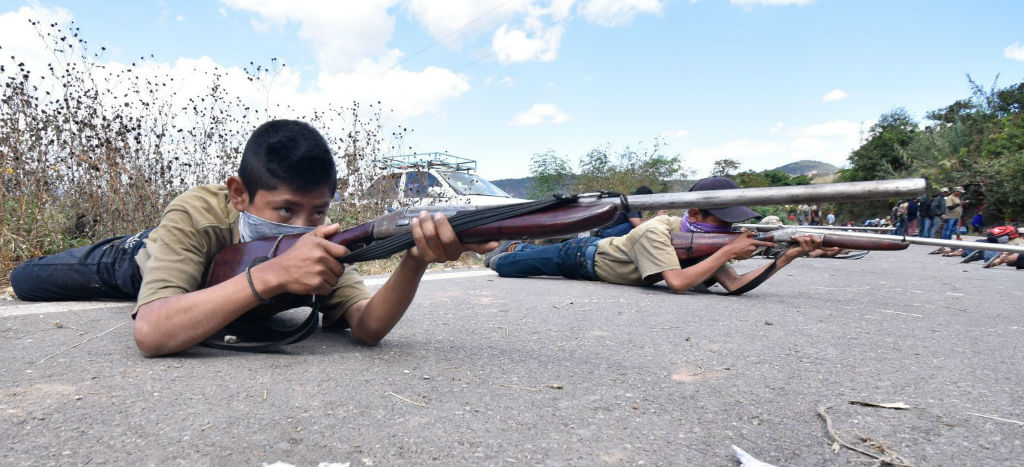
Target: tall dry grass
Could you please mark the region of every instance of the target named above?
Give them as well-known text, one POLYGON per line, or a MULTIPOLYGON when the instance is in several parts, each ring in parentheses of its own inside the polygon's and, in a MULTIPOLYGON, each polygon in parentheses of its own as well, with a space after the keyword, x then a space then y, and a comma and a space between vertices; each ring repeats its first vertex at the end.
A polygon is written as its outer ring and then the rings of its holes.
MULTIPOLYGON (((10 269, 22 260, 90 243, 107 236, 133 233, 156 224, 162 209, 178 194, 196 185, 222 182, 236 171, 242 148, 253 128, 272 118, 298 118, 321 130, 334 150, 339 169, 341 201, 332 205, 331 217, 349 225, 380 215, 391 201, 363 191, 378 174, 381 158, 393 154, 408 130, 404 128, 385 129, 382 123, 383 108, 380 104, 368 105, 325 106, 301 113, 294 108, 252 105, 224 87, 225 71, 195 71, 206 82, 200 95, 179 95, 180 84, 169 74, 154 74, 145 57, 128 65, 114 67, 102 61, 104 49, 92 50, 77 27, 31 22, 54 59, 42 70, 32 69, 16 57, 7 55, 0 64, 0 207, 0 283, 6 283, 10 269), (348 202, 356 197, 365 201, 359 204, 348 202)), ((269 67, 254 65, 246 69, 249 83, 264 93, 272 92, 271 82, 282 66, 272 59, 269 67)), ((368 265, 364 270, 387 269, 387 262, 380 266, 368 265)))

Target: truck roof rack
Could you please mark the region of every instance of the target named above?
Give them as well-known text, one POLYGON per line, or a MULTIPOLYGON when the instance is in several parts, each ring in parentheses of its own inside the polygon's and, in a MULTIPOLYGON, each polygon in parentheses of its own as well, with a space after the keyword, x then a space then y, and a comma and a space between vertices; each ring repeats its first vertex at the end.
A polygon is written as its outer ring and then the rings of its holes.
POLYGON ((423 170, 436 169, 469 172, 475 171, 477 167, 477 161, 472 159, 461 157, 439 152, 432 152, 428 153, 416 153, 382 158, 386 169, 403 170, 423 170))

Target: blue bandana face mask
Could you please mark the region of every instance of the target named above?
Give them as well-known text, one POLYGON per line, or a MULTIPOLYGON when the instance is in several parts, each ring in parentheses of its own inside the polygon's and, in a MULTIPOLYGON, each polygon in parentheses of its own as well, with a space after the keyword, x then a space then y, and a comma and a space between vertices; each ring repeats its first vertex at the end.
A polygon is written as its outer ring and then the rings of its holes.
POLYGON ((244 211, 239 214, 239 222, 238 227, 241 241, 246 242, 259 239, 299 233, 306 233, 315 229, 315 227, 299 226, 279 223, 267 220, 244 211))
POLYGON ((727 233, 732 231, 731 226, 727 225, 721 225, 702 222, 691 222, 688 215, 688 212, 684 212, 680 226, 682 232, 695 232, 718 233, 727 233))

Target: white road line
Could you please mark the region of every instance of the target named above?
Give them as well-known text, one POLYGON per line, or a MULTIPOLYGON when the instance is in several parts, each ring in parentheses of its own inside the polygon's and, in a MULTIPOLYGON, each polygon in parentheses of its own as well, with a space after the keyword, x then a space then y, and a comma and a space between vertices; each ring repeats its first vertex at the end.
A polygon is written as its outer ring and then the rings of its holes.
POLYGON ((132 302, 106 302, 85 301, 81 302, 48 302, 19 305, 0 306, 0 317, 4 317, 72 311, 113 307, 128 305, 132 305, 132 302))
MULTIPOLYGON (((476 270, 444 273, 425 274, 420 281, 425 281, 455 279, 480 276, 497 276, 493 270, 486 269, 476 270)), ((384 284, 390 276, 377 276, 379 277, 364 278, 364 283, 368 286, 379 286, 384 284)))
MULTIPOLYGON (((0 306, 0 317, 6 317, 83 310, 129 305, 133 302, 110 302, 82 301, 80 302, 48 302, 0 306)), ((422 277, 421 281, 445 280, 482 276, 497 276, 494 271, 487 269, 466 271, 426 274, 422 277)), ((386 282, 389 276, 376 276, 374 277, 364 278, 364 283, 369 287, 379 287, 386 282)))

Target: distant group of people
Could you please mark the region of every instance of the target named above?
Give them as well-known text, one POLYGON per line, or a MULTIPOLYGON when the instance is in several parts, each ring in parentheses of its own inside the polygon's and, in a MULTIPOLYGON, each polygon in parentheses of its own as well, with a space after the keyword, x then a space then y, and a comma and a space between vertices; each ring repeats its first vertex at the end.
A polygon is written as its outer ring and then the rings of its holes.
MULTIPOLYGON (((892 208, 889 215, 882 219, 870 219, 864 222, 864 226, 894 227, 894 235, 917 236, 923 238, 940 238, 949 240, 962 232, 964 207, 967 202, 961 198, 965 192, 964 187, 956 186, 951 190, 945 186, 930 196, 926 193, 917 198, 909 198, 895 204, 892 208)), ((983 224, 982 212, 983 207, 979 207, 970 223, 970 231, 980 234, 983 224)))
MULTIPOLYGON (((918 218, 920 221, 920 229, 916 235, 923 238, 932 238, 937 235, 943 239, 949 240, 955 235, 960 235, 965 201, 961 198, 965 191, 963 187, 957 185, 951 192, 949 188, 944 187, 930 197, 926 193, 917 199, 908 199, 894 209, 895 216, 899 216, 896 226, 896 235, 915 235, 914 231, 911 226, 916 227, 918 218), (901 231, 901 221, 903 227, 901 231)), ((975 231, 980 230, 982 222, 980 208, 971 223, 976 223, 975 231)))
MULTIPOLYGON (((803 226, 819 226, 823 225, 820 206, 817 204, 807 205, 809 204, 802 204, 798 207, 796 215, 790 214, 789 219, 803 226)), ((836 217, 834 211, 829 211, 824 219, 826 224, 831 226, 836 224, 836 217)))

